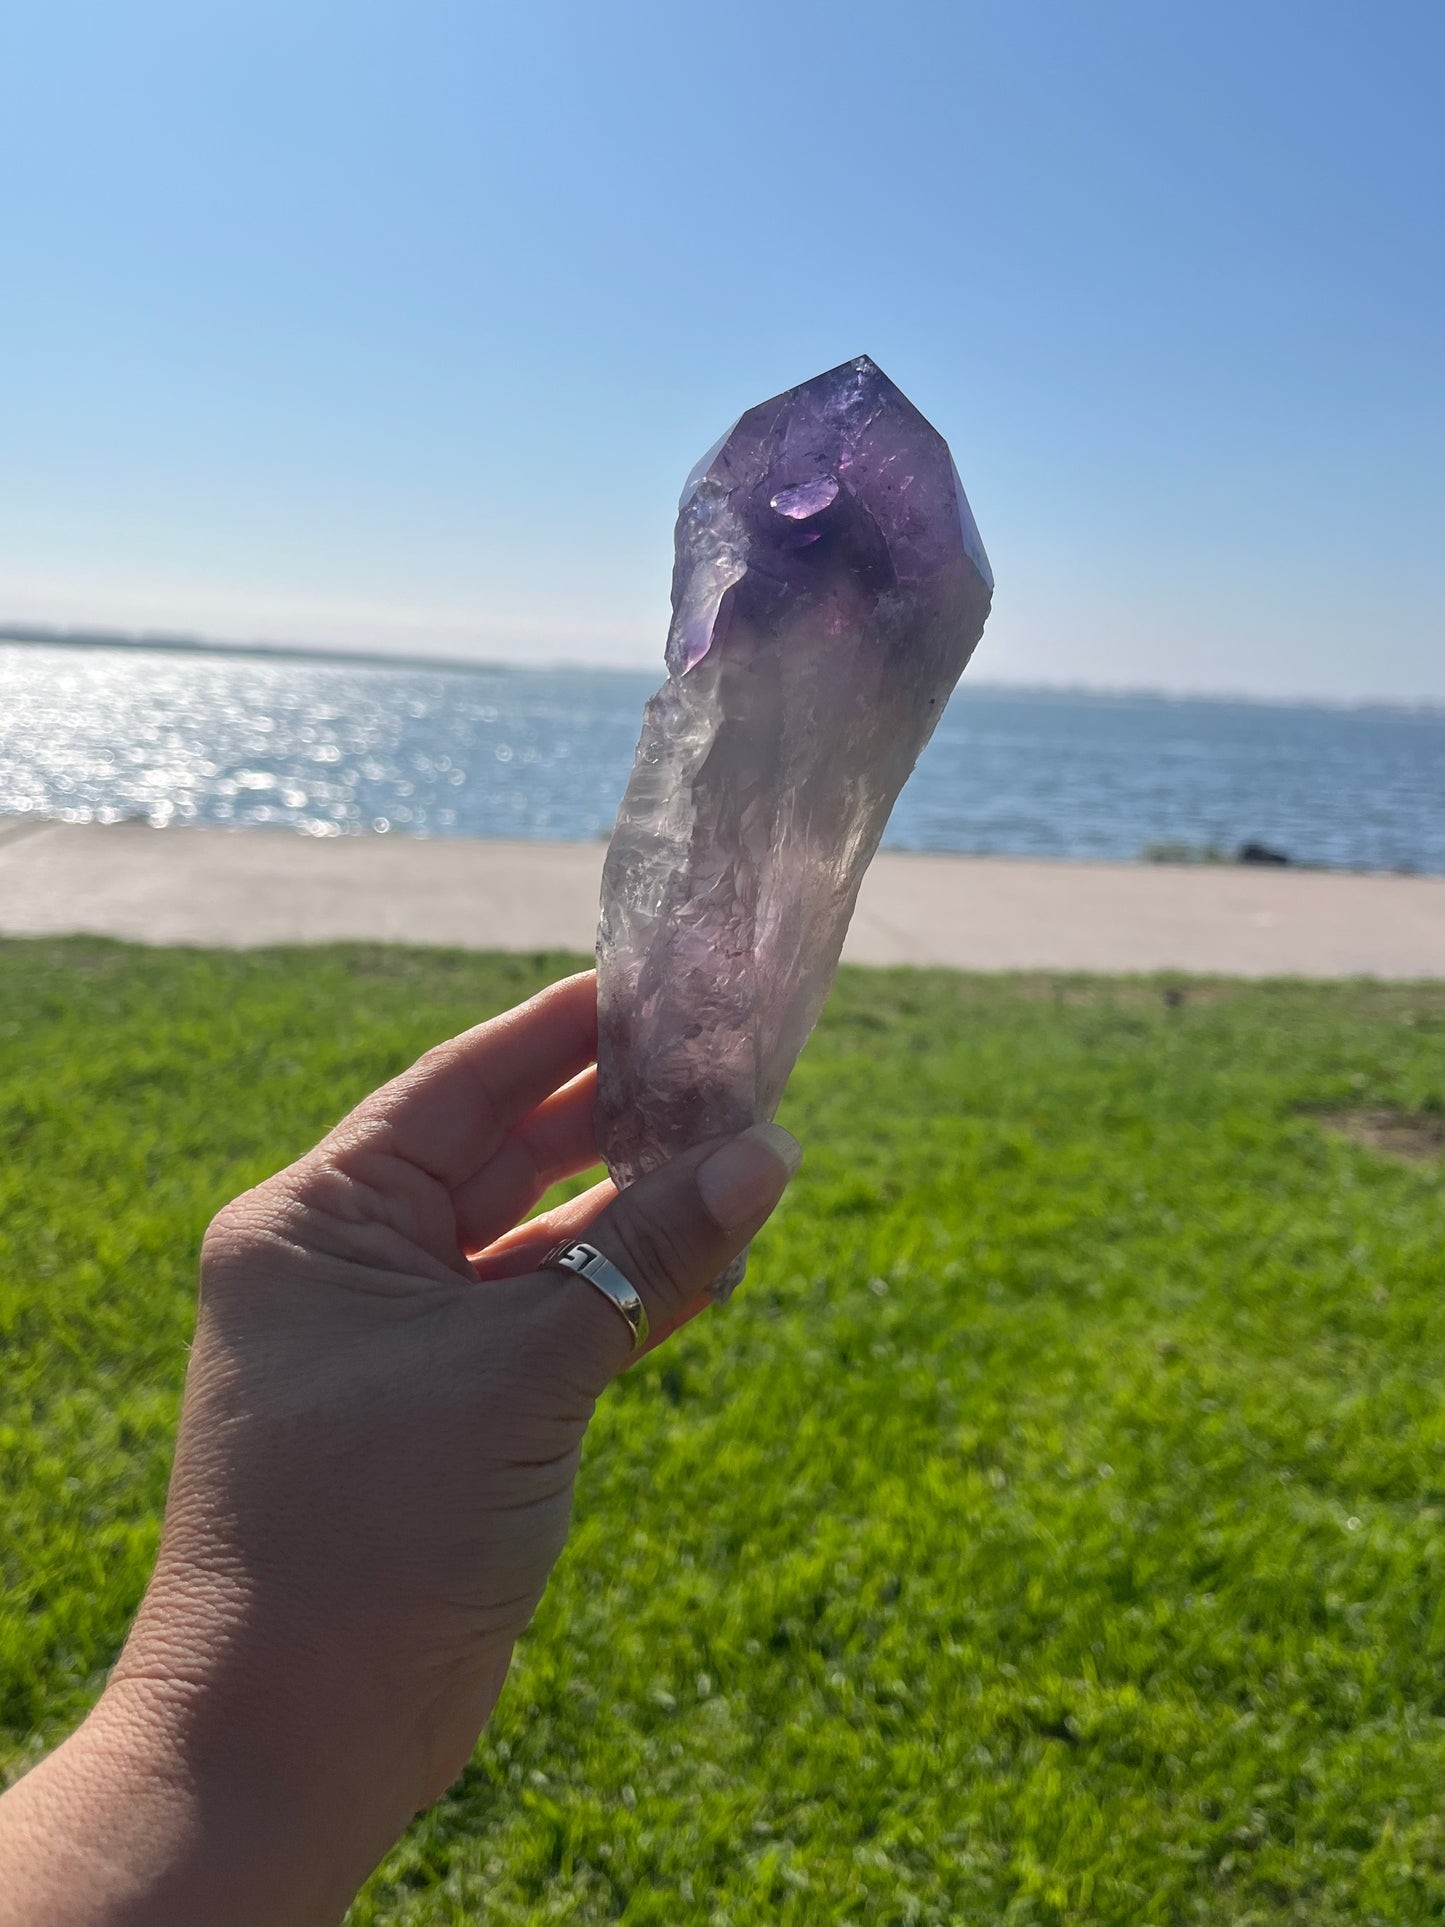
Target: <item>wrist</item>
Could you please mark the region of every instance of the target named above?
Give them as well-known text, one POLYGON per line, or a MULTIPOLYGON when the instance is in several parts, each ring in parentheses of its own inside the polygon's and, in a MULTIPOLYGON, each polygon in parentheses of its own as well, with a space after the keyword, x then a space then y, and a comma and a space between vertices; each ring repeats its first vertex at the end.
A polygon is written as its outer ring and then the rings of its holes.
POLYGON ((298 1804, 281 1785, 267 1782, 262 1762, 218 1753, 204 1738, 208 1720, 202 1696, 133 1677, 112 1683, 79 1729, 0 1801, 0 1853, 7 1875, 0 1887, 0 1927, 191 1927, 202 1919, 211 1927, 334 1927, 398 1827, 379 1836, 376 1815, 323 1813, 314 1799, 298 1804))
POLYGON ((355 1652, 303 1640, 275 1606, 227 1612, 224 1586, 175 1586, 175 1572, 154 1582, 111 1681, 80 1729, 0 1800, 0 1927, 256 1927, 337 1927, 356 1892, 420 1805, 418 1753, 355 1652))
POLYGON ((421 1804, 415 1748, 404 1717, 342 1631, 310 1633, 285 1610, 285 1600, 248 1598, 244 1610, 225 1611, 225 1587, 213 1582, 199 1589, 206 1605, 194 1606, 195 1587, 176 1588, 159 1573, 104 1695, 86 1725, 108 1765, 145 1789, 153 1836, 164 1840, 173 1908, 144 1915, 145 1924, 205 1920, 209 1927, 332 1927, 421 1804))

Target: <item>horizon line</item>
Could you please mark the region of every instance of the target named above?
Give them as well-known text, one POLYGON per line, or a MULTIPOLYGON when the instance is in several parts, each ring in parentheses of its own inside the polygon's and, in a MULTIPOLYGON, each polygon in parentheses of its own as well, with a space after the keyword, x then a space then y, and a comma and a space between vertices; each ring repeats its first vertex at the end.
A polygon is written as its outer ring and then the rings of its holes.
MULTIPOLYGON (((652 672, 647 664, 582 662, 568 657, 523 660, 455 656, 271 640, 227 641, 168 630, 133 630, 0 622, 0 642, 25 646, 129 649, 181 654, 247 657, 461 673, 496 673, 577 670, 595 674, 644 675, 652 672)), ((1389 711, 1409 715, 1445 715, 1445 701, 1436 698, 1336 697, 1325 695, 1272 695, 1224 690, 1172 690, 1158 686, 1039 682, 1023 683, 976 675, 960 688, 996 694, 1109 702, 1198 703, 1271 708, 1309 708, 1336 711, 1389 711)))

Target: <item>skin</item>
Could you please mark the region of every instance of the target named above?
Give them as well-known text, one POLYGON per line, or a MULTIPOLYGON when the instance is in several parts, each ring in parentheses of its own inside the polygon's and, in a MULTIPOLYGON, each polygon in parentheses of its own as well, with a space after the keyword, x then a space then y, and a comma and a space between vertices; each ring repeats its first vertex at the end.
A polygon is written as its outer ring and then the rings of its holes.
POLYGON ((413 1815, 440 1795, 467 1762, 566 1536, 581 1446, 597 1397, 633 1360, 631 1331, 587 1281, 535 1267, 560 1237, 586 1236, 635 1283, 658 1343, 707 1304, 706 1288, 767 1219, 797 1165, 797 1145, 773 1125, 691 1152, 618 1197, 607 1183, 542 1218, 519 1224, 549 1184, 592 1166, 596 999, 590 973, 444 1045, 367 1100, 305 1157, 221 1211, 204 1241, 198 1316, 159 1563, 103 1697, 75 1734, 0 1799, 0 1927, 331 1927, 413 1815))

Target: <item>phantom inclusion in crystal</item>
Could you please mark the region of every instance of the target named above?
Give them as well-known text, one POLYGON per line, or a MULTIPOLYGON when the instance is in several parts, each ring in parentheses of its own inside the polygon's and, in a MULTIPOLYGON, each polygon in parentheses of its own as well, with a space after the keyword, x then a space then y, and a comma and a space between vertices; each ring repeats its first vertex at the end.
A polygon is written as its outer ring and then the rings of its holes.
POLYGON ((613 1178, 624 1187, 684 1149, 773 1116, 795 1062, 828 994, 861 881, 899 794, 980 636, 992 601, 992 574, 946 442, 870 359, 862 356, 750 410, 692 472, 680 500, 665 683, 647 705, 635 763, 605 864, 599 941, 599 1139, 613 1178))

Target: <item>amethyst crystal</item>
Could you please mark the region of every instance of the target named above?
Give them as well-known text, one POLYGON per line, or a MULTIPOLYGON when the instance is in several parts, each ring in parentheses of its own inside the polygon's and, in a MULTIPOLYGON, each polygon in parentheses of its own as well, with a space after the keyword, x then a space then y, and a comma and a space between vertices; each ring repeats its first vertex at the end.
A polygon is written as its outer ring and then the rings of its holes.
POLYGON ((871 360, 862 356, 749 411, 688 477, 678 517, 666 681, 647 705, 636 760, 605 863, 599 936, 599 1137, 610 1172, 621 1187, 699 1141, 771 1118, 831 984, 859 886, 897 797, 980 635, 991 603, 992 575, 946 443, 871 360))

